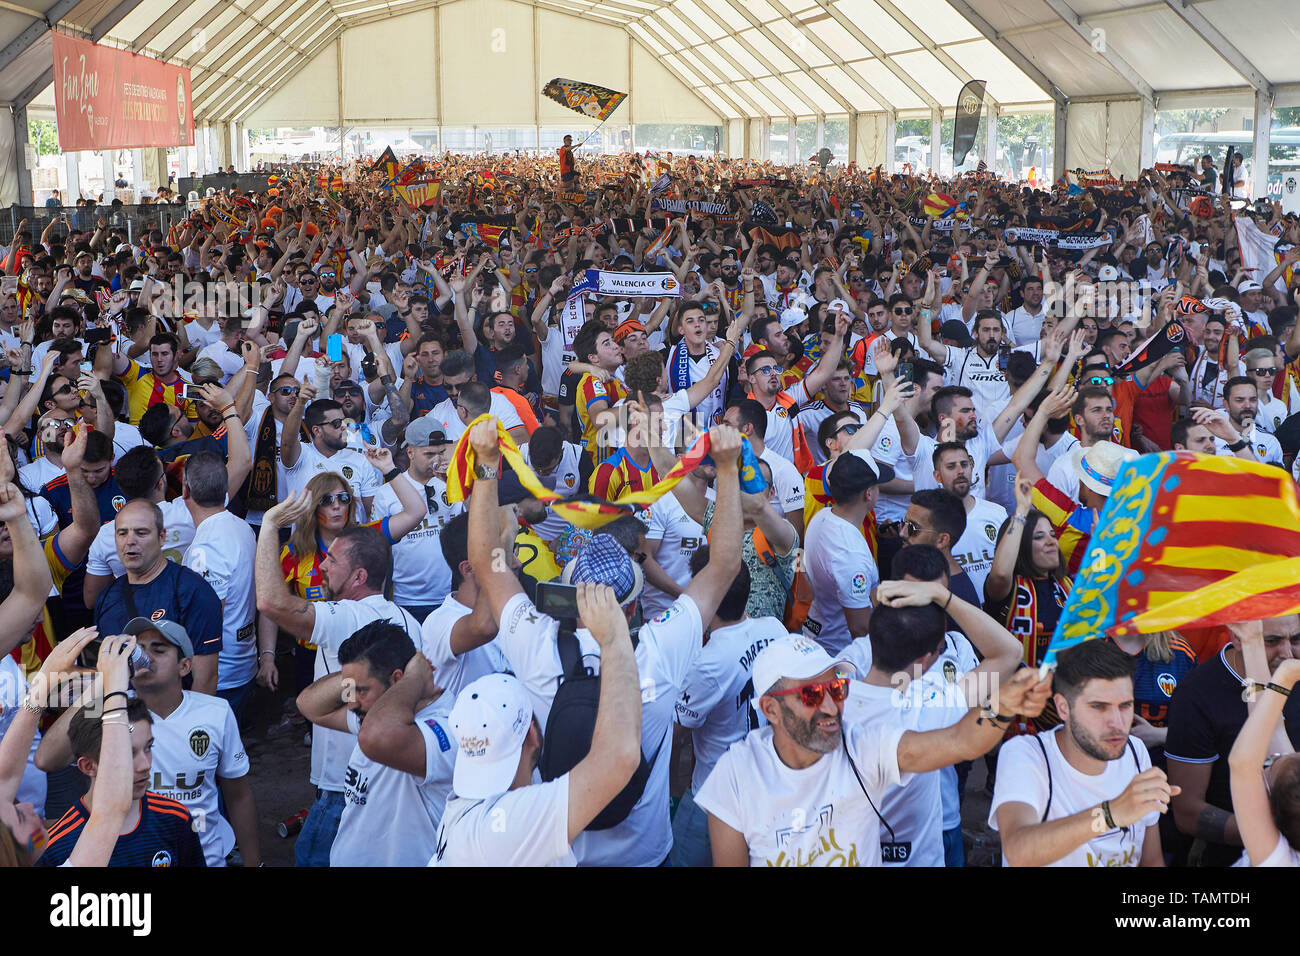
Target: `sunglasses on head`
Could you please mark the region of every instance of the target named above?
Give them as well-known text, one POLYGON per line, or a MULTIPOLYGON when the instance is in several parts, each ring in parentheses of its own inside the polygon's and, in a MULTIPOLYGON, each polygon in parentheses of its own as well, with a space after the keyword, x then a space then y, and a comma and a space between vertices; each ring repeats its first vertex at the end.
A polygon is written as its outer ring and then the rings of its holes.
POLYGON ((815 709, 819 707, 828 693, 833 701, 837 703, 844 701, 848 695, 849 685, 849 679, 845 677, 838 677, 828 681, 807 684, 785 690, 771 692, 771 696, 778 696, 798 694, 801 702, 810 709, 815 709))
POLYGON ((328 493, 322 496, 319 501, 319 506, 329 506, 337 502, 344 505, 352 503, 352 495, 348 492, 339 492, 337 493, 328 493))

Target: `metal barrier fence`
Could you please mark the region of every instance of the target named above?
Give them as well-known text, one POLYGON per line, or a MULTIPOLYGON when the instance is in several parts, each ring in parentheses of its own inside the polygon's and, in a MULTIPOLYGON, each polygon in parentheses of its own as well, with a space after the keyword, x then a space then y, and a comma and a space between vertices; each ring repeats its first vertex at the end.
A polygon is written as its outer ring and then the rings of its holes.
MULTIPOLYGON (((107 220, 109 227, 125 229, 131 241, 153 229, 159 229, 165 236, 170 226, 188 218, 189 211, 185 203, 175 204, 156 204, 85 207, 66 207, 57 210, 45 207, 11 205, 7 213, 0 209, 0 244, 10 245, 16 233, 18 225, 25 219, 33 240, 37 240, 52 220, 65 215, 74 228, 93 232, 101 215, 107 220)), ((67 233, 56 227, 56 234, 61 237, 67 233)))

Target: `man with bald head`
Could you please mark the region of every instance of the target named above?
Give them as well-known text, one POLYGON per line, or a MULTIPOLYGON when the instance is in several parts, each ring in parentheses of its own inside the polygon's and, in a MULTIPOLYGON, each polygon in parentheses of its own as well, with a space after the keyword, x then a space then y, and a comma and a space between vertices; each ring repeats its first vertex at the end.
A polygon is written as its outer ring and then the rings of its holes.
POLYGON ((121 634, 128 621, 141 616, 153 621, 165 619, 180 624, 190 636, 193 644, 193 691, 215 695, 218 675, 218 654, 222 646, 222 604, 214 589, 198 573, 168 560, 163 551, 165 533, 163 513, 157 504, 138 497, 123 506, 114 520, 114 540, 117 556, 125 570, 98 596, 94 611, 95 624, 101 635, 121 634))

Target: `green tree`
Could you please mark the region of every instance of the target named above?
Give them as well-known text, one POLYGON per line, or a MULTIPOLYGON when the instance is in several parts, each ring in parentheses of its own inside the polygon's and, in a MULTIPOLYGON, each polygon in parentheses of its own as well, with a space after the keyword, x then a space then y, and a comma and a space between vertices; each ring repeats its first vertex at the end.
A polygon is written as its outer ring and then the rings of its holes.
POLYGON ((54 121, 41 119, 28 119, 28 135, 29 141, 39 155, 56 155, 59 151, 56 125, 54 121))

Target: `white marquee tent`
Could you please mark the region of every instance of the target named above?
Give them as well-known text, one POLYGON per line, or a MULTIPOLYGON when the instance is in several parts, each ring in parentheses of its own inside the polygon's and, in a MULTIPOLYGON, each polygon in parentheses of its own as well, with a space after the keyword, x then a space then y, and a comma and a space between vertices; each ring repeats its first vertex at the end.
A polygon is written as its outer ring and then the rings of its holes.
POLYGON ((891 162, 897 120, 929 118, 932 147, 963 83, 973 77, 989 81, 984 105, 990 118, 1017 112, 1055 112, 1056 169, 1104 167, 1129 176, 1153 160, 1155 110, 1231 106, 1250 114, 1255 156, 1267 156, 1272 109, 1300 104, 1300 8, 1284 0, 578 0, 2 0, 0 12, 0 140, 0 205, 31 196, 27 116, 51 109, 53 28, 190 67, 201 167, 238 162, 242 134, 250 127, 573 126, 573 115, 538 94, 551 76, 570 76, 630 92, 617 118, 621 124, 698 124, 722 127, 721 149, 732 156, 766 157, 772 122, 814 123, 847 120, 849 157, 865 165, 891 162))

